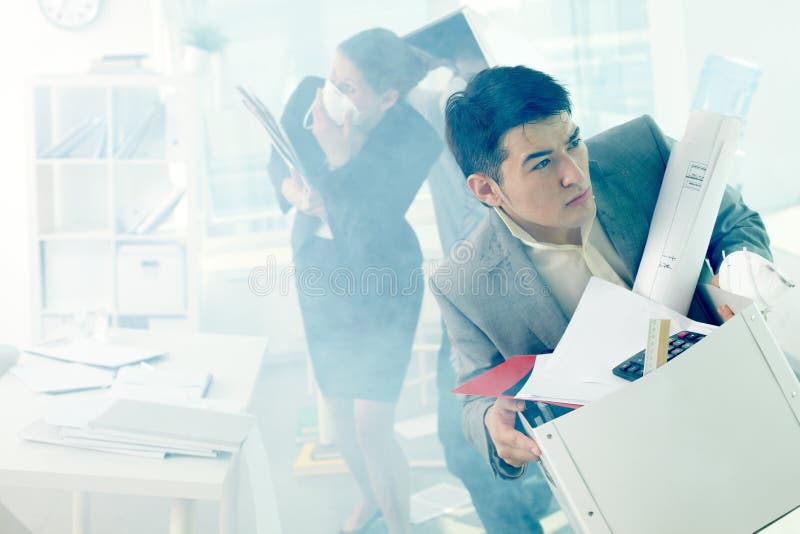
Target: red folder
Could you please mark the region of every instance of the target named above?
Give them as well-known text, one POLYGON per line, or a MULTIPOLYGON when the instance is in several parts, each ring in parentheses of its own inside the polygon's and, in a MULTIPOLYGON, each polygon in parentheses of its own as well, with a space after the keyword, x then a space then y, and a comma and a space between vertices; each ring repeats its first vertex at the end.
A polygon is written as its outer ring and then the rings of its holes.
POLYGON ((514 394, 505 394, 524 379, 525 381, 533 368, 537 357, 536 355, 521 355, 512 357, 471 380, 452 390, 452 393, 492 397, 514 398, 514 394))
MULTIPOLYGON (((451 391, 452 393, 490 397, 515 398, 516 394, 524 385, 533 369, 537 355, 519 355, 511 358, 459 386, 451 391)), ((579 408, 581 405, 545 401, 546 403, 569 408, 579 408)))

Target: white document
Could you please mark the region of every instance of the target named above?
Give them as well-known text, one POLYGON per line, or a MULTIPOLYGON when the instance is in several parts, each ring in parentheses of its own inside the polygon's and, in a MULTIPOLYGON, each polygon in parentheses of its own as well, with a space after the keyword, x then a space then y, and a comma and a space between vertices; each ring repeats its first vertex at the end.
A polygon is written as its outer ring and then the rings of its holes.
POLYGON ((28 387, 36 393, 58 393, 106 387, 110 386, 114 380, 114 372, 109 370, 75 363, 68 363, 41 358, 28 357, 28 359, 12 368, 9 372, 17 377, 28 387))
POLYGON ((149 401, 170 403, 202 398, 205 394, 211 381, 211 375, 207 373, 185 371, 187 372, 166 371, 143 363, 137 366, 128 366, 120 368, 110 390, 112 396, 120 398, 129 398, 149 401))
POLYGON ((116 368, 165 355, 165 351, 140 348, 107 343, 91 338, 79 338, 69 339, 65 338, 42 343, 25 350, 31 354, 78 363, 108 368, 116 368))
POLYGON ((417 525, 472 504, 468 491, 461 486, 457 486, 449 483, 440 483, 410 495, 410 523, 417 525))
POLYGON ((703 264, 728 179, 732 171, 742 123, 741 119, 698 110, 691 112, 683 140, 676 143, 672 149, 651 223, 648 237, 633 289, 636 293, 663 304, 682 314, 687 314, 703 264))
POLYGON ((104 396, 68 395, 70 396, 60 396, 51 398, 48 403, 46 415, 44 419, 47 424, 62 427, 87 427, 90 421, 106 411, 114 401, 110 397, 104 396))
POLYGON ((537 365, 525 385, 516 396, 521 399, 584 405, 594 401, 629 383, 612 374, 613 367, 645 348, 650 319, 671 319, 670 336, 684 329, 708 335, 715 327, 693 321, 663 305, 649 300, 623 288, 599 278, 592 277, 568 325, 547 366, 542 368, 537 365))

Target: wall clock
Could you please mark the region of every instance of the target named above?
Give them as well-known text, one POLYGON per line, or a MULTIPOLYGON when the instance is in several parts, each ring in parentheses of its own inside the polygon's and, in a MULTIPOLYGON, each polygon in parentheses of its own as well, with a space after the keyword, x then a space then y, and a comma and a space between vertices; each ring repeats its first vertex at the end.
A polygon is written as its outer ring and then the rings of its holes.
POLYGON ((40 10, 49 22, 63 29, 79 29, 86 26, 96 19, 99 14, 103 0, 37 0, 40 10))

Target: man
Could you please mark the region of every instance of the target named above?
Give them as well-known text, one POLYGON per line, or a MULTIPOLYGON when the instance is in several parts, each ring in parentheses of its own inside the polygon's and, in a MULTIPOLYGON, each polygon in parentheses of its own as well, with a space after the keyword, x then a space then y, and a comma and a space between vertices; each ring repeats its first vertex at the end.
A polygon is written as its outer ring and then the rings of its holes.
MULTIPOLYGON (((603 133, 584 143, 578 126, 573 120, 568 92, 548 75, 523 67, 500 67, 482 71, 463 91, 450 98, 446 112, 448 142, 476 199, 495 209, 457 254, 453 254, 431 277, 431 287, 438 301, 454 346, 453 361, 460 384, 515 355, 551 352, 559 341, 591 275, 630 289, 639 266, 671 146, 650 117, 639 118, 603 133)), ((520 478, 527 462, 538 459, 538 444, 515 428, 516 412, 525 410, 525 402, 468 396, 463 405, 463 428, 467 437, 502 478, 520 478)), ((738 193, 729 187, 725 193, 706 256, 716 271, 724 254, 744 247, 771 260, 769 242, 759 215, 745 207, 738 193)), ((712 323, 695 295, 689 314, 694 319, 712 323)))
MULTIPOLYGON (((552 495, 542 474, 532 469, 519 484, 497 479, 489 465, 481 461, 480 455, 464 436, 461 424, 461 404, 458 398, 449 392, 456 386, 456 376, 451 364, 451 345, 443 323, 442 339, 437 358, 437 432, 448 470, 461 480, 470 495, 474 507, 487 534, 505 534, 511 532, 534 534, 543 532, 539 520, 546 512, 552 501, 552 495)), ((431 193, 441 246, 445 256, 455 246, 468 237, 489 212, 470 192, 464 176, 449 150, 443 152, 428 174, 428 185, 431 193)), ((447 96, 466 87, 465 79, 470 78, 486 67, 485 63, 479 69, 465 72, 453 66, 453 76, 443 93, 417 87, 408 95, 408 102, 427 119, 444 141, 445 135, 444 106, 447 96)), ((454 65, 467 65, 484 63, 463 53, 470 47, 454 46, 457 56, 454 65)))

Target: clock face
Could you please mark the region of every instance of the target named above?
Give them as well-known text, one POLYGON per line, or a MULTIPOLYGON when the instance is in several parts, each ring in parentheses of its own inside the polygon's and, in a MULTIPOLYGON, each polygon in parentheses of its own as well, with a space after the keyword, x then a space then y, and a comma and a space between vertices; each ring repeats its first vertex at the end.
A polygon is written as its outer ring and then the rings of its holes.
POLYGON ((39 7, 44 16, 52 23, 62 28, 73 29, 84 27, 95 19, 99 13, 102 0, 38 0, 39 7))

